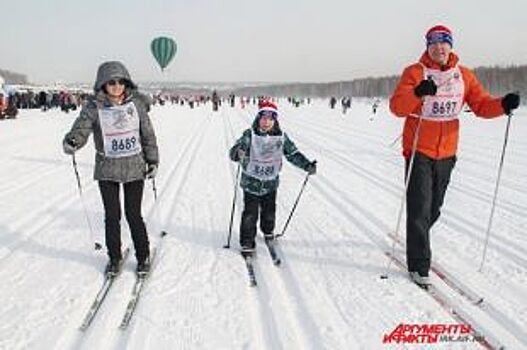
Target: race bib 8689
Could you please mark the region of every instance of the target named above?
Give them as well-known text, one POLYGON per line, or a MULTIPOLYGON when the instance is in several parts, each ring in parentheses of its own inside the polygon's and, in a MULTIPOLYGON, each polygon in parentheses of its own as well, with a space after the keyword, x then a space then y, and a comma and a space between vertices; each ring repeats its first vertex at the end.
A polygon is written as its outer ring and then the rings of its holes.
POLYGON ((101 109, 99 111, 99 116, 103 139, 105 156, 113 158, 119 158, 137 154, 142 151, 139 132, 140 126, 139 118, 137 110, 134 104, 131 102, 125 105, 101 109))

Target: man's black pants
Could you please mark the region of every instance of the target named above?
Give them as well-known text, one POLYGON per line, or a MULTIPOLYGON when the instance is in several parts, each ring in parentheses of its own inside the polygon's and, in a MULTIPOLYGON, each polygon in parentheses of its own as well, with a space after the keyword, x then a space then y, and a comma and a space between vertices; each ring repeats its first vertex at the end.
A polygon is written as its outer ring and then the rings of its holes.
MULTIPOLYGON (((429 231, 440 215, 440 211, 450 179, 451 174, 456 162, 456 156, 443 159, 437 160, 428 157, 420 153, 416 153, 407 192, 406 205, 407 203, 407 234, 406 238, 407 250, 407 258, 408 270, 411 272, 416 271, 426 277, 430 268, 431 260, 431 252, 429 231)), ((409 159, 406 159, 406 174, 408 173, 409 159)))

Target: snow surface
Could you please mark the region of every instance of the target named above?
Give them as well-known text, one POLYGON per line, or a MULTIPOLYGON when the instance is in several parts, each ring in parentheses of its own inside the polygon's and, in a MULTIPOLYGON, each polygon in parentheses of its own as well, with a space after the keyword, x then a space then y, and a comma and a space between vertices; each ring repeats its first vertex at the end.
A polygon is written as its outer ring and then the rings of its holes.
MULTIPOLYGON (((378 278, 387 271, 388 261, 384 252, 390 249, 403 187, 403 165, 399 141, 392 143, 401 133, 402 120, 391 116, 384 100, 376 116, 371 115, 371 101, 355 99, 347 114, 328 108, 326 100, 295 108, 281 100, 280 124, 307 156, 318 160, 318 174, 310 179, 285 236, 278 242, 283 266, 273 266, 259 234, 256 270, 259 286, 250 288, 237 242, 241 200, 239 191, 231 250, 225 249, 237 165, 228 160, 227 150, 253 120, 255 106, 242 109, 224 106, 214 113, 209 104, 193 109, 177 106, 154 107, 151 116, 157 131, 161 160, 157 181, 158 199, 155 203, 151 183, 146 183, 143 210, 153 246, 159 244, 158 234, 162 230, 169 232, 161 244, 156 264, 128 331, 118 330, 134 281, 135 260, 132 253, 91 327, 83 334, 78 329, 102 281, 106 257, 103 251, 94 252, 70 158, 62 154, 61 141, 77 114, 21 110, 18 120, 0 121, 0 149, 2 164, 0 179, 0 349, 367 349, 402 348, 382 344, 382 338, 400 324, 459 323, 427 294, 408 281, 405 272, 390 263, 387 280, 378 278)), ((458 159, 441 217, 432 232, 433 260, 484 298, 493 318, 452 293, 452 299, 487 331, 487 335, 512 349, 527 348, 527 214, 527 137, 527 110, 523 107, 513 118, 486 261, 482 272, 478 273, 507 119, 483 120, 465 112, 462 117, 461 139, 458 159)), ((102 205, 96 183, 92 179, 94 152, 92 142, 77 154, 88 215, 99 240, 104 232, 102 205)), ((278 194, 277 232, 281 231, 306 173, 285 162, 278 194)), ((480 348, 477 343, 442 343, 431 348, 480 348)), ((123 221, 123 243, 130 244, 128 225, 123 221)), ((398 235, 404 242, 404 229, 398 235)))

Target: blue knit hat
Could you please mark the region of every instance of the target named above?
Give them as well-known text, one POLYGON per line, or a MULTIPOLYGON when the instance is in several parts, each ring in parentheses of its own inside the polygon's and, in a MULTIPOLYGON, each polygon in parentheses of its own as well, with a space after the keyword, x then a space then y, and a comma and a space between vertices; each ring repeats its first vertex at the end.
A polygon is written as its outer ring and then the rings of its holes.
POLYGON ((441 25, 436 25, 429 29, 425 36, 426 40, 426 45, 428 47, 439 42, 443 42, 448 43, 453 48, 453 39, 451 30, 445 26, 441 25))

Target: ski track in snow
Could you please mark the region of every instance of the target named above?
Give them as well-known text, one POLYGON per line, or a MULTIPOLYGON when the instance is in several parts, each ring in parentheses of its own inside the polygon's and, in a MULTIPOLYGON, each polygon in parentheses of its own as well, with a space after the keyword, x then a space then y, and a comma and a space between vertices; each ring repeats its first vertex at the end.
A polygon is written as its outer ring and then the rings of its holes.
MULTIPOLYGON (((61 140, 76 115, 66 116, 59 112, 21 111, 20 119, 0 124, 7 131, 0 144, 8 171, 0 174, 0 278, 4 280, 0 295, 4 301, 0 316, 0 348, 113 349, 356 349, 382 348, 382 334, 389 333, 400 323, 456 323, 434 300, 407 281, 404 271, 391 268, 389 280, 378 279, 388 266, 384 252, 390 248, 403 182, 403 165, 399 143, 389 146, 401 131, 402 121, 387 115, 386 100, 373 119, 370 105, 356 100, 346 115, 328 108, 325 101, 316 101, 311 105, 293 109, 282 100, 280 123, 306 156, 318 159, 318 174, 311 178, 284 237, 278 240, 277 250, 283 262, 279 268, 273 265, 260 233, 257 239, 256 288, 249 287, 246 270, 238 250, 238 232, 243 196, 238 187, 231 250, 223 249, 227 234, 237 165, 228 159, 228 149, 253 120, 255 105, 242 109, 225 106, 212 113, 210 105, 196 107, 155 107, 151 113, 160 147, 161 165, 156 182, 158 199, 154 201, 150 180, 146 182, 143 211, 153 246, 159 245, 156 262, 127 331, 118 330, 134 281, 135 258, 132 253, 89 329, 84 333, 77 330, 101 282, 106 258, 104 253, 91 251, 89 232, 80 201, 70 158, 61 154, 61 140), (161 241, 157 236, 162 230, 169 232, 161 241)), ((434 263, 463 281, 472 291, 486 298, 482 308, 471 307, 455 292, 451 296, 466 315, 498 342, 527 346, 527 307, 525 303, 527 258, 523 234, 526 224, 527 199, 522 182, 527 173, 524 113, 523 109, 513 122, 484 273, 477 273, 492 198, 503 134, 504 120, 485 121, 463 116, 459 156, 440 219, 432 231, 434 263)), ((88 212, 99 240, 103 238, 102 208, 96 183, 92 180, 93 148, 90 142, 77 156, 88 212)), ((276 233, 280 233, 306 174, 285 161, 277 201, 277 222, 276 233)), ((127 223, 123 219, 123 244, 131 245, 127 223)), ((466 348, 466 344, 436 344, 434 348, 466 348)), ((404 240, 404 219, 397 239, 404 240)), ((404 244, 397 244, 397 252, 404 252, 404 244)))
MULTIPOLYGON (((357 162, 340 154, 327 154, 326 158, 339 158, 340 164, 344 167, 348 167, 350 172, 361 172, 363 177, 368 181, 375 182, 376 187, 384 187, 386 193, 392 194, 395 198, 400 198, 402 186, 391 180, 381 177, 378 172, 369 170, 357 162)), ((498 239, 494 238, 494 244, 503 245, 503 249, 508 253, 505 255, 517 261, 520 266, 527 266, 526 260, 521 257, 526 255, 527 251, 521 246, 516 245, 517 242, 510 241, 507 237, 501 237, 498 239), (508 251, 508 249, 518 250, 518 254, 508 251)), ((482 241, 484 237, 478 237, 470 232, 472 231, 483 232, 487 229, 479 223, 467 219, 463 214, 454 212, 447 207, 441 211, 448 216, 449 220, 454 219, 468 227, 465 231, 474 238, 482 241)), ((498 208, 505 210, 514 215, 521 216, 526 215, 525 211, 526 207, 520 204, 516 209, 511 204, 503 205, 499 200, 498 208)), ((484 202, 487 208, 491 199, 490 193, 484 202)), ((450 187, 458 190, 461 186, 454 184, 450 187)), ((471 194, 470 199, 482 199, 471 194)), ((514 228, 518 230, 519 226, 514 228)), ((460 228, 459 224, 456 228, 460 228)), ((455 177, 457 173, 452 176, 455 177)))
MULTIPOLYGON (((521 339, 525 343, 527 340, 525 333, 514 321, 507 318, 502 312, 495 308, 491 305, 488 305, 487 308, 488 312, 492 314, 494 318, 498 320, 502 323, 521 339)), ((521 257, 516 256, 509 251, 503 255, 510 256, 515 259, 514 260, 518 261, 518 266, 527 266, 524 262, 521 257)), ((375 215, 371 215, 366 213, 365 216, 367 218, 373 218, 376 226, 381 226, 382 230, 380 231, 389 232, 386 227, 382 228, 382 224, 379 225, 380 221, 375 219, 375 215)), ((345 162, 341 162, 341 165, 344 166, 348 163, 353 164, 353 168, 357 169, 361 169, 361 166, 350 159, 345 159, 345 162)), ((368 174, 363 178, 369 179, 378 178, 375 173, 362 169, 368 174)), ((381 177, 376 185, 382 187, 383 183, 381 177)), ((521 303, 520 294, 516 294, 517 302, 521 303)), ((463 220, 463 217, 459 216, 459 220, 463 220)), ((469 223, 470 226, 474 226, 476 224, 469 223)), ((392 192, 389 188, 386 192, 392 192)), ((397 197, 397 193, 392 193, 397 197)), ((355 207, 359 209, 360 205, 355 207)), ((349 171, 353 171, 351 167, 349 171)), ((310 135, 311 138, 314 135, 310 135)), ((468 223, 465 219, 464 221, 468 223)))

